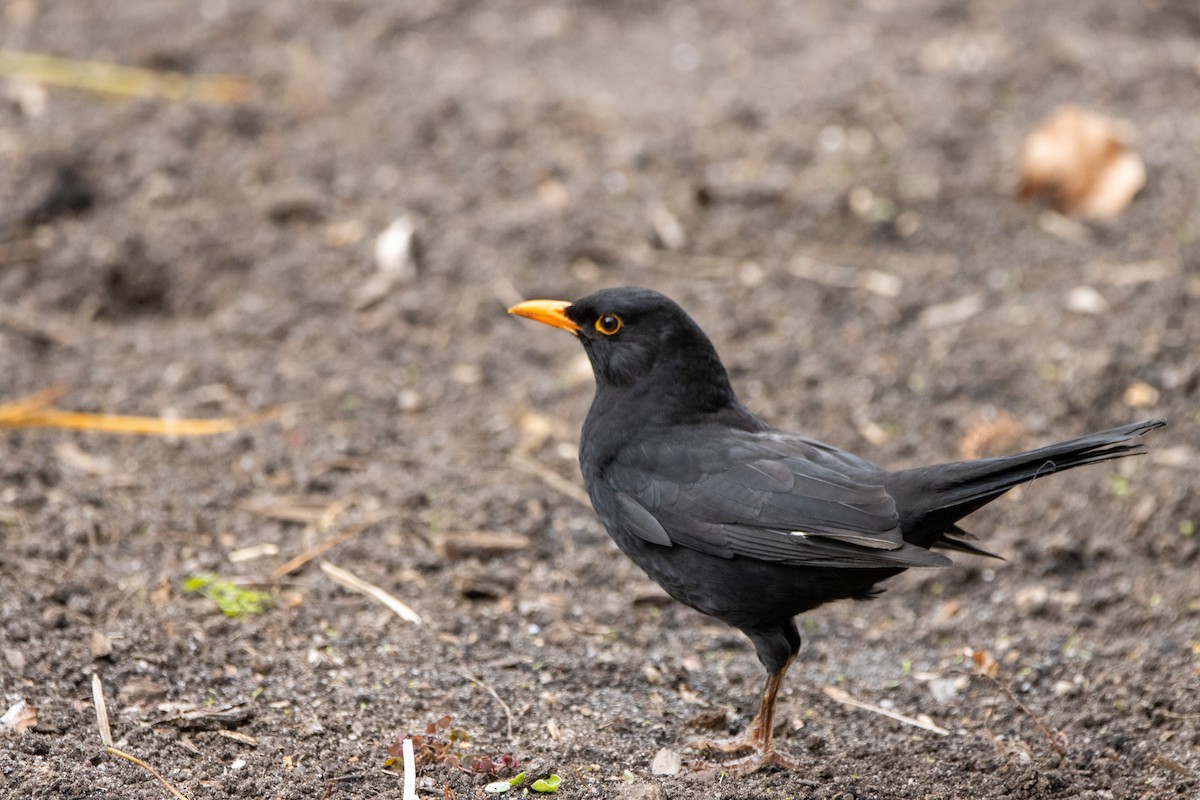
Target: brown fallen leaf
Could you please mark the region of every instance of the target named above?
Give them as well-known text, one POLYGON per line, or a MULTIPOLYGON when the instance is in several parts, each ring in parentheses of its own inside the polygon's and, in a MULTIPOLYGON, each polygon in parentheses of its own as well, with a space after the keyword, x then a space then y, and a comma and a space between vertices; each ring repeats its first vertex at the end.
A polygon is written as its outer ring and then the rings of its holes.
POLYGON ((987 651, 979 649, 966 648, 964 653, 971 661, 975 667, 975 674, 981 676, 992 678, 996 678, 999 670, 999 663, 993 659, 991 655, 987 651))
POLYGON ((1143 381, 1135 381, 1128 386, 1123 395, 1123 403, 1132 408, 1143 408, 1152 407, 1158 404, 1161 395, 1157 388, 1143 381))
POLYGON ((30 729, 36 727, 38 720, 38 710, 22 699, 11 706, 0 718, 0 733, 12 732, 17 734, 21 734, 30 729))
POLYGON ((1049 195, 1057 209, 1075 218, 1111 218, 1123 211, 1145 184, 1146 172, 1143 161, 1127 144, 1126 126, 1115 120, 1072 105, 1063 107, 1026 137, 1021 157, 1018 194, 1021 199, 1049 195))
POLYGON ((1005 411, 1002 410, 990 416, 978 416, 971 422, 958 445, 960 457, 967 460, 990 456, 1000 455, 1015 450, 1019 446, 1026 431, 1025 427, 1005 411))

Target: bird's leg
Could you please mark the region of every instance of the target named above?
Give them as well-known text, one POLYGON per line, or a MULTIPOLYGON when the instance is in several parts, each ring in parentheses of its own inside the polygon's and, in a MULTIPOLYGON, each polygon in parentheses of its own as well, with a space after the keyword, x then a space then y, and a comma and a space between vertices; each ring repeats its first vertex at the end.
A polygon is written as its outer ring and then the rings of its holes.
POLYGON ((783 675, 779 673, 768 674, 767 684, 757 713, 748 726, 737 735, 717 738, 695 737, 686 742, 687 746, 694 749, 715 751, 725 753, 734 753, 761 748, 763 725, 773 725, 774 697, 778 691, 778 687, 783 675), (771 693, 772 700, 768 704, 768 693, 771 693), (772 717, 764 724, 764 716, 772 717), (775 687, 772 693, 772 681, 775 687))
POLYGON ((758 712, 747 728, 740 736, 730 740, 718 742, 706 742, 693 745, 727 752, 754 749, 755 753, 724 764, 715 769, 737 776, 750 774, 770 765, 776 765, 789 770, 800 769, 799 761, 776 750, 774 743, 774 725, 777 696, 785 675, 793 659, 789 659, 782 668, 769 674, 762 695, 758 712))

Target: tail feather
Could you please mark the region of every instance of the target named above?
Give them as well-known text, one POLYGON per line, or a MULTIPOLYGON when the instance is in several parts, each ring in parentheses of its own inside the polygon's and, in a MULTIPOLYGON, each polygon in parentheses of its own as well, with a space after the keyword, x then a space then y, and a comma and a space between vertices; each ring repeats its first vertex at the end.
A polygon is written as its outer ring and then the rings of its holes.
POLYGON ((973 543, 978 538, 956 525, 952 525, 948 531, 942 533, 940 537, 933 546, 943 549, 959 551, 973 555, 1001 560, 1006 559, 973 543))
POLYGON ((979 548, 962 541, 961 531, 954 523, 1016 486, 1047 475, 1081 466, 1144 453, 1145 449, 1140 437, 1167 424, 1164 420, 1149 420, 1099 432, 1018 454, 916 468, 892 473, 887 484, 888 491, 896 498, 905 540, 924 547, 939 546, 971 552, 979 548))

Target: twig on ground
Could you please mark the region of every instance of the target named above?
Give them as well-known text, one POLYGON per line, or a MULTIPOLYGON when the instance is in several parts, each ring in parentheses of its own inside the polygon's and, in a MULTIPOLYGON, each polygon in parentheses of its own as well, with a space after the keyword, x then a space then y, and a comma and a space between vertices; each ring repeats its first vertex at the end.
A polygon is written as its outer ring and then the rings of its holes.
POLYGON ((1158 712, 1169 718, 1179 720, 1200 720, 1200 713, 1179 713, 1167 710, 1161 710, 1158 712))
POLYGON ((457 671, 467 680, 478 685, 490 694, 502 708, 506 716, 507 724, 507 734, 510 745, 515 742, 514 733, 513 715, 510 707, 499 695, 492 686, 472 674, 465 669, 460 667, 457 671))
POLYGON ((338 517, 349 508, 359 502, 358 498, 352 494, 338 499, 329 504, 322 512, 320 516, 316 521, 315 526, 316 530, 322 532, 332 528, 338 517))
POLYGON ((590 500, 585 492, 576 485, 564 479, 555 473, 520 455, 512 454, 510 458, 511 463, 519 469, 539 479, 550 488, 579 503, 587 508, 591 508, 590 500))
POLYGON ((172 795, 180 800, 189 800, 180 792, 160 773, 146 762, 139 758, 116 748, 113 744, 101 679, 97 673, 93 673, 92 688, 94 704, 100 736, 106 752, 114 756, 128 761, 143 768, 160 782, 172 795))
POLYGON ((1048 742, 1052 750, 1059 755, 1064 755, 1070 746, 1070 742, 1062 731, 1051 732, 1036 714, 1017 698, 1009 686, 991 675, 976 673, 977 676, 989 680, 999 689, 1018 707, 1029 717, 1048 742))
POLYGON ((384 590, 327 561, 321 561, 320 566, 323 572, 332 580, 343 587, 362 594, 392 611, 406 621, 419 625, 425 624, 422 618, 408 606, 384 590))
POLYGON ((4 328, 34 340, 66 347, 71 347, 77 337, 74 331, 65 325, 27 312, 16 306, 0 303, 0 328, 4 328))
POLYGON ((950 731, 939 726, 929 721, 911 717, 874 705, 857 700, 842 690, 832 686, 825 686, 822 690, 825 695, 839 703, 869 711, 912 726, 943 736, 949 735, 950 731))
POLYGON ((393 515, 389 513, 373 517, 364 521, 347 527, 319 542, 301 553, 284 564, 277 567, 273 570, 273 578, 278 580, 298 569, 305 564, 336 546, 393 515))

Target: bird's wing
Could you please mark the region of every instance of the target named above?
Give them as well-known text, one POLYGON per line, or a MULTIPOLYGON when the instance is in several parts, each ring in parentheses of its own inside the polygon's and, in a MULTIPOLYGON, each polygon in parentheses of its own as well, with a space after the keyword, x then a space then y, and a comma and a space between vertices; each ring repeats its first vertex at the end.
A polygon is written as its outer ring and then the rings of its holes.
POLYGON ((672 429, 671 434, 628 446, 604 469, 604 482, 615 491, 613 510, 619 524, 630 533, 656 545, 685 547, 727 558, 736 556, 796 565, 876 568, 883 567, 941 566, 950 562, 943 555, 903 542, 895 502, 883 487, 883 471, 864 460, 814 441, 776 432, 754 432, 715 428, 672 429))

